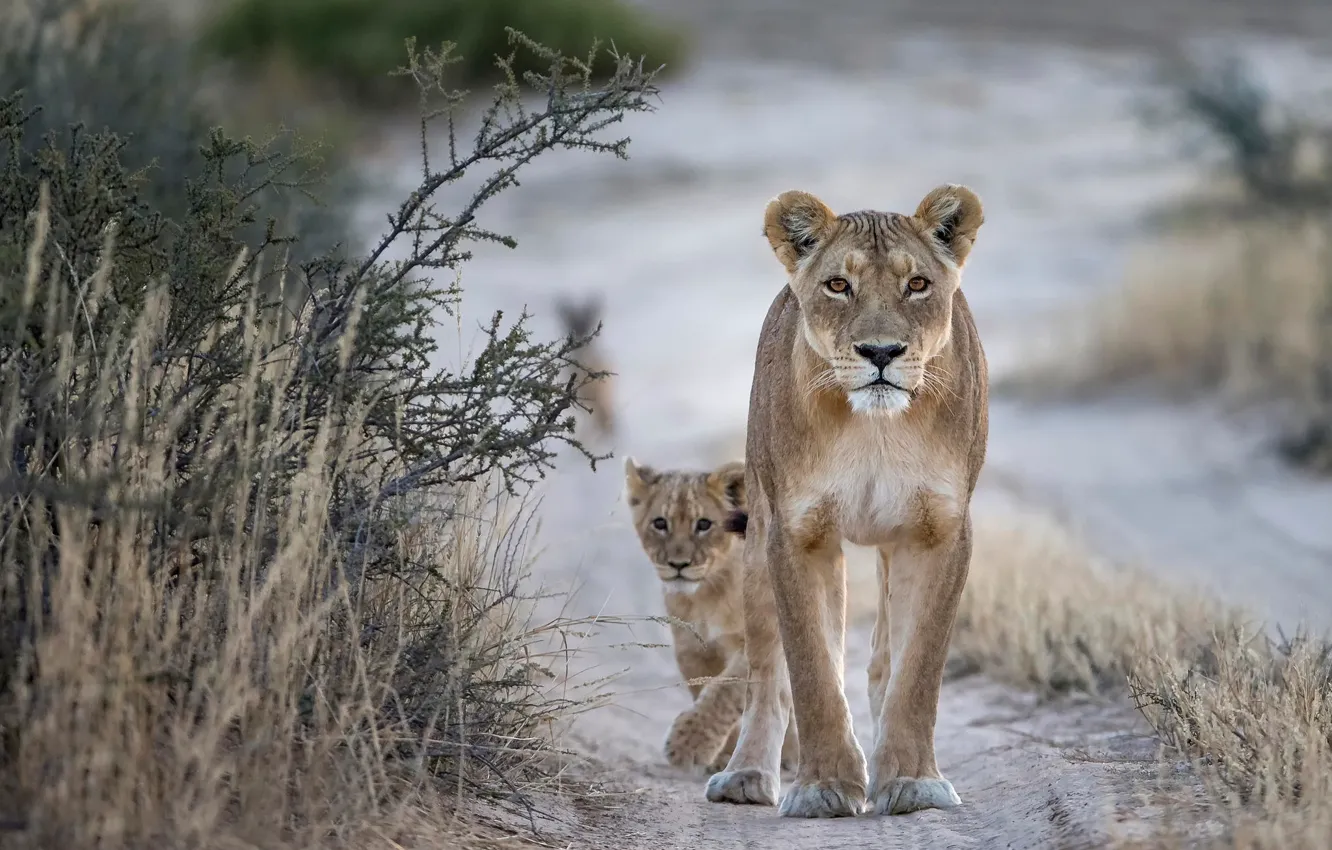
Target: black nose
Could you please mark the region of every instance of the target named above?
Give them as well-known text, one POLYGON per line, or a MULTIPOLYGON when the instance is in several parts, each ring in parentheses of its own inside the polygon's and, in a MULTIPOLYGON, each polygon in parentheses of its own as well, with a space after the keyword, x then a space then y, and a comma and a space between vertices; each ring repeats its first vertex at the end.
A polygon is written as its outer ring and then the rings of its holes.
POLYGON ((863 344, 855 346, 855 351, 881 370, 906 351, 906 345, 896 344, 885 345, 869 345, 863 344))
POLYGON ((683 570, 691 565, 691 561, 668 561, 668 565, 678 570, 683 570))

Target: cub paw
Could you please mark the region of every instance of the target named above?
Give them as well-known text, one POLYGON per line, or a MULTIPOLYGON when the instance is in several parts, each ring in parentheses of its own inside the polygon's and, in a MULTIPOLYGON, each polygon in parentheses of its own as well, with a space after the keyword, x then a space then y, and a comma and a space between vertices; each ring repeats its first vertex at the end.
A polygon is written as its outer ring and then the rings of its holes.
POLYGON ((775 806, 777 801, 778 777, 764 771, 752 768, 730 771, 723 771, 712 776, 707 785, 705 795, 710 802, 775 806))
POLYGON ((797 782, 791 785, 782 797, 779 814, 784 817, 822 818, 853 817, 864 812, 864 786, 836 779, 797 782))
POLYGON ((711 770, 720 761, 718 751, 722 743, 713 739, 702 726, 697 716, 687 710, 676 718, 667 734, 663 749, 667 760, 672 766, 688 770, 711 770))
POLYGON ((871 803, 875 814, 886 815, 904 814, 929 808, 946 809, 960 805, 961 800, 949 780, 941 778, 910 778, 898 777, 887 781, 871 792, 871 803))

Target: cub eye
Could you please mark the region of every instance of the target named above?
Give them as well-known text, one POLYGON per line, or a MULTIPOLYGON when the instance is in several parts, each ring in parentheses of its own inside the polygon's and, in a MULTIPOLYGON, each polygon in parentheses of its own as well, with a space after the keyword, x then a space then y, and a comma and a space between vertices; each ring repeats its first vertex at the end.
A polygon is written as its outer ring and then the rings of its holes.
POLYGON ((910 279, 907 284, 908 288, 911 292, 918 293, 926 291, 930 285, 930 280, 920 276, 915 276, 910 279))
POLYGON ((652 520, 652 527, 659 531, 666 531, 668 528, 668 521, 663 517, 658 517, 652 520))
POLYGON ((711 528, 713 524, 708 518, 700 518, 696 523, 696 530, 699 532, 705 532, 711 528))
POLYGON ((831 292, 835 294, 846 294, 850 288, 850 284, 845 278, 839 277, 833 277, 825 282, 825 287, 831 292))

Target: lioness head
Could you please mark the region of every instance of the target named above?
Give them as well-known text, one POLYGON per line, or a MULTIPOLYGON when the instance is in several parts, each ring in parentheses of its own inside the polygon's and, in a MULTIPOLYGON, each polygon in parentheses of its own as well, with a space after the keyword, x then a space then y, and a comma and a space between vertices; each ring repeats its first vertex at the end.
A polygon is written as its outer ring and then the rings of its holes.
POLYGON ((744 463, 728 463, 710 472, 660 471, 636 464, 631 457, 625 461, 626 496, 641 543, 669 592, 692 593, 706 580, 718 557, 728 552, 737 539, 724 531, 723 525, 731 513, 745 506, 744 463))
POLYGON ((766 210, 764 230, 774 252, 790 274, 790 286, 800 306, 804 339, 829 368, 814 379, 817 386, 843 389, 854 412, 900 414, 932 379, 926 367, 949 344, 953 296, 959 287, 961 272, 983 220, 982 204, 976 194, 962 185, 943 185, 928 193, 912 215, 867 210, 837 215, 816 197, 801 191, 787 191, 770 202, 766 210))

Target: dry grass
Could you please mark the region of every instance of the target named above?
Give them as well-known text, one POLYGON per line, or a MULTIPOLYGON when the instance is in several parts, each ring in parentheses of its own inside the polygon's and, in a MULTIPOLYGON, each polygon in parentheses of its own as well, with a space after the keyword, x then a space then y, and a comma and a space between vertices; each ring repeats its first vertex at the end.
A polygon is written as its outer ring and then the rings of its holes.
MULTIPOLYGON (((1323 850, 1332 831, 1332 646, 1302 638, 1277 642, 1257 631, 1238 611, 1148 576, 1097 562, 1071 535, 1040 516, 987 517, 977 523, 974 561, 953 640, 954 672, 980 672, 1014 684, 1052 694, 1073 690, 1110 697, 1131 695, 1161 737, 1167 760, 1190 759, 1198 785, 1183 796, 1158 840, 1134 847, 1197 846, 1200 840, 1239 850, 1323 850), (1220 838, 1199 839, 1199 824, 1210 821, 1220 838)), ((853 581, 868 582, 873 575, 859 565, 852 570, 853 581)), ((870 593, 852 593, 851 598, 874 598, 870 593)))
POLYGON ((1082 319, 1070 320, 1068 330, 1052 342, 1061 354, 1038 367, 1032 381, 1065 389, 1094 389, 1151 382, 1179 395, 1215 390, 1243 400, 1306 399, 1317 397, 1320 389, 1314 385, 1325 354, 1326 315, 1332 301, 1332 231, 1311 221, 1293 222, 1267 219, 1219 222, 1166 235, 1134 256, 1126 285, 1082 319))
MULTIPOLYGON (((1237 622, 1237 615, 1203 597, 1163 588, 1158 579, 1097 562, 1067 531, 1036 513, 976 517, 972 568, 960 607, 951 647, 950 672, 981 671, 1007 683, 1052 694, 1070 691, 1100 693, 1123 689, 1136 660, 1154 654, 1188 658, 1217 631, 1237 622)), ((849 561, 850 598, 861 603, 848 612, 852 618, 873 620, 878 589, 872 554, 856 553, 849 561)))
MULTIPOLYGON (((206 404, 178 395, 180 406, 158 406, 183 377, 184 367, 154 347, 172 307, 159 292, 108 351, 64 345, 60 373, 92 376, 80 384, 107 414, 50 436, 54 454, 9 465, 32 404, 66 404, 87 399, 37 397, 12 371, 0 370, 0 487, 0 573, 6 617, 0 676, 0 840, 14 848, 166 847, 217 848, 457 846, 476 837, 456 818, 458 802, 495 788, 517 800, 540 775, 524 769, 546 752, 546 732, 561 706, 544 698, 535 647, 550 629, 530 629, 522 596, 528 512, 474 486, 401 504, 393 573, 367 576, 338 536, 330 510, 335 483, 356 472, 339 438, 356 422, 328 417, 306 436, 295 476, 279 484, 271 464, 292 459, 291 411, 276 388, 299 378, 295 361, 269 359, 277 326, 252 313, 220 321, 248 323, 252 357, 244 379, 206 404), (195 458, 194 480, 212 484, 194 493, 176 491, 181 424, 200 415, 207 419, 210 446, 195 458), (191 537, 164 537, 182 504, 207 507, 208 526, 191 537), (26 481, 16 472, 49 461, 52 474, 26 481)), ((74 287, 96 308, 101 280, 74 287)), ((40 257, 45 210, 39 212, 31 257, 40 257)), ((26 283, 29 302, 44 271, 33 265, 26 283)), ((50 322, 63 311, 38 303, 50 322)))
POLYGON ((1220 629, 1230 628, 1237 616, 1204 597, 1162 587, 1159 579, 1096 562, 1078 542, 1052 522, 1038 516, 1021 514, 1008 517, 988 517, 976 522, 973 566, 959 612, 953 649, 959 663, 1017 685, 1052 693, 1074 690, 1098 694, 1122 688, 1138 659, 1151 656, 1190 657, 1220 629))

